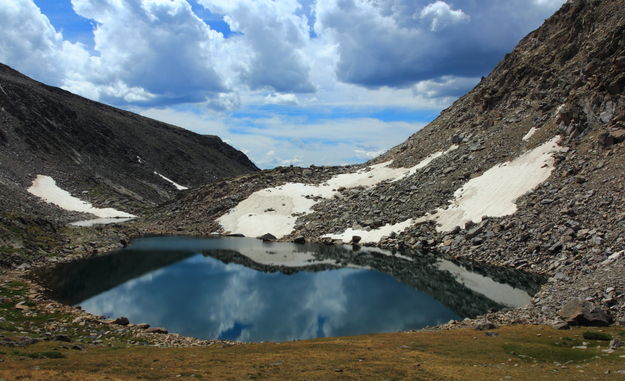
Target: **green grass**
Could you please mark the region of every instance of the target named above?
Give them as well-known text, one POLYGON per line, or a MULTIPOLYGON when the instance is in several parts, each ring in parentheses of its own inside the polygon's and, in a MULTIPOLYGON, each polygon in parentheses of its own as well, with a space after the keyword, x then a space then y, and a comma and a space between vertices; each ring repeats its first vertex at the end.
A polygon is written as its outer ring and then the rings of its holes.
POLYGON ((10 281, 5 285, 0 287, 0 296, 6 297, 21 296, 25 295, 27 289, 27 285, 23 282, 14 281, 10 281))
POLYGON ((583 350, 570 347, 566 347, 555 343, 551 344, 539 343, 526 343, 525 345, 511 344, 504 344, 503 349, 508 353, 515 356, 524 361, 548 363, 558 362, 559 363, 580 363, 591 360, 597 355, 594 350, 583 350))
POLYGON ((35 352, 29 353, 14 351, 13 354, 19 356, 27 357, 33 359, 55 359, 66 358, 66 357, 63 353, 56 351, 35 352))
POLYGON ((554 345, 560 347, 568 347, 579 346, 583 345, 583 341, 582 340, 578 338, 568 337, 561 337, 560 340, 555 342, 554 345))
POLYGON ((609 334, 603 332, 587 331, 583 333, 582 337, 587 340, 593 340, 608 341, 612 340, 612 336, 609 334))
POLYGON ((4 247, 0 247, 0 254, 18 254, 23 252, 25 250, 11 247, 6 247, 6 246, 4 247))
POLYGON ((12 323, 8 322, 0 322, 0 332, 3 331, 8 332, 12 332, 16 331, 16 329, 14 325, 12 323))

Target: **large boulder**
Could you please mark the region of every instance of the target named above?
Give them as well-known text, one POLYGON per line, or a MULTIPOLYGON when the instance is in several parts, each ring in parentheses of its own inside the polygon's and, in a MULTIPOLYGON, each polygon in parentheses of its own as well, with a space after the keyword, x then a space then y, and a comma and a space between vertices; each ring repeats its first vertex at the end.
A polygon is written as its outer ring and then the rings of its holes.
POLYGON ((612 318, 604 311, 597 307, 592 303, 579 298, 573 298, 567 302, 559 312, 559 314, 569 325, 590 326, 609 326, 612 322, 612 318))
POLYGON ((598 142, 601 146, 605 147, 609 147, 615 144, 621 143, 621 142, 625 141, 625 128, 618 128, 620 129, 615 129, 608 132, 601 133, 598 137, 598 142))

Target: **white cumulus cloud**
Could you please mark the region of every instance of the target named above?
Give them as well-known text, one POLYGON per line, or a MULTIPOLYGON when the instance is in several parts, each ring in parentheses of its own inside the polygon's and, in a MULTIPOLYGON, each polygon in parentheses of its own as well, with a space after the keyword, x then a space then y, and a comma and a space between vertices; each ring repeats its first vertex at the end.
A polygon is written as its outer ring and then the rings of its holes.
POLYGON ((421 10, 419 18, 429 20, 431 23, 431 31, 438 31, 444 28, 448 25, 462 22, 466 22, 470 20, 470 17, 461 10, 454 10, 445 2, 440 0, 433 3, 429 4, 421 10))
POLYGON ((70 0, 75 14, 91 22, 92 27, 80 32, 93 35, 93 47, 71 42, 63 35, 63 25, 54 25, 32 0, 0 0, 0 61, 36 79, 106 103, 121 106, 204 133, 218 134, 249 154, 263 168, 296 161, 302 164, 333 164, 365 159, 400 142, 422 125, 371 117, 371 110, 392 109, 411 110, 440 110, 468 90, 500 60, 525 35, 557 9, 566 0, 482 0, 478 1, 422 0, 70 0), (256 120, 242 118, 234 113, 264 108, 271 110, 284 108, 287 115, 264 115, 256 120), (353 109, 353 115, 307 119, 306 111, 353 109), (230 32, 210 23, 212 19, 228 25, 230 32), (273 149, 275 155, 265 155, 273 149))

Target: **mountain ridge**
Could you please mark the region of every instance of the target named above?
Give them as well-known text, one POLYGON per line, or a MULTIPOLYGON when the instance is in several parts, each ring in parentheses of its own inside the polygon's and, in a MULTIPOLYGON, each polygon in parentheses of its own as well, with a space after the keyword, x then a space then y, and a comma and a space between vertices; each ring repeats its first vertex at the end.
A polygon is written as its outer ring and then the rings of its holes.
POLYGON ((164 123, 75 95, 65 90, 37 82, 0 63, 0 106, 2 110, 2 128, 0 132, 2 175, 24 186, 30 185, 36 174, 50 175, 73 191, 84 192, 87 201, 97 203, 108 196, 111 205, 124 201, 131 210, 136 210, 168 200, 176 193, 171 184, 153 172, 157 172, 179 183, 194 186, 224 177, 257 170, 256 166, 241 152, 227 145, 217 136, 197 134, 183 128, 164 123), (92 196, 84 191, 93 187, 100 186, 103 197, 92 196), (16 156, 20 157, 20 161, 10 162, 16 156))
POLYGON ((548 283, 537 297, 534 309, 495 317, 505 321, 558 322, 557 312, 564 301, 578 295, 571 289, 586 288, 583 295, 614 315, 616 320, 625 320, 625 290, 618 277, 625 255, 624 166, 625 110, 625 41, 625 13, 619 0, 576 0, 567 2, 537 30, 529 34, 476 87, 449 107, 433 122, 381 156, 360 166, 340 167, 280 168, 204 186, 181 196, 144 221, 144 230, 162 235, 176 231, 190 234, 231 233, 271 233, 282 240, 339 242, 359 242, 396 250, 410 248, 434 250, 444 255, 526 270, 557 278, 558 282, 548 283), (468 216, 462 202, 472 200, 468 191, 478 194, 483 202, 503 198, 513 205, 502 212, 501 205, 480 205, 490 212, 468 216), (462 218, 444 230, 431 219, 457 207, 462 218), (523 177, 511 190, 498 185, 516 182, 523 177), (593 272, 604 273, 599 281, 588 275, 593 272), (265 221, 280 222, 281 228, 273 227, 265 221))
POLYGON ((202 135, 75 95, 65 90, 40 83, 0 63, 0 249, 8 256, 14 251, 29 248, 36 252, 44 251, 49 243, 61 240, 60 231, 64 224, 73 220, 93 218, 93 215, 68 210, 46 202, 28 192, 35 179, 45 177, 47 186, 43 193, 67 191, 74 197, 73 203, 88 202, 99 208, 114 208, 122 214, 143 215, 156 206, 173 198, 182 189, 210 182, 225 177, 257 171, 257 167, 241 152, 226 144, 218 136, 202 135))

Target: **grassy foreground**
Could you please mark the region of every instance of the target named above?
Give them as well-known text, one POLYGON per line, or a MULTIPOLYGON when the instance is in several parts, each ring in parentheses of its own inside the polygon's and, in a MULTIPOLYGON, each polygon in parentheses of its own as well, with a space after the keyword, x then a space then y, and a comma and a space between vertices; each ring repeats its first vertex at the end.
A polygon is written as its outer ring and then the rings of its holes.
MULTIPOLYGON (((625 330, 619 328, 561 331, 539 326, 511 326, 487 332, 471 330, 433 331, 371 335, 343 338, 332 338, 284 343, 267 343, 236 345, 217 345, 201 348, 161 348, 140 346, 120 347, 87 346, 82 350, 71 349, 66 343, 44 342, 20 348, 0 347, 0 378, 6 380, 144 380, 249 379, 344 380, 355 379, 388 380, 399 379, 422 380, 613 380, 625 379, 625 349, 607 352, 608 341, 584 339, 584 332, 603 332, 612 337, 625 339, 625 330)), ((586 337, 606 339, 606 335, 590 335, 586 333, 586 337)))

